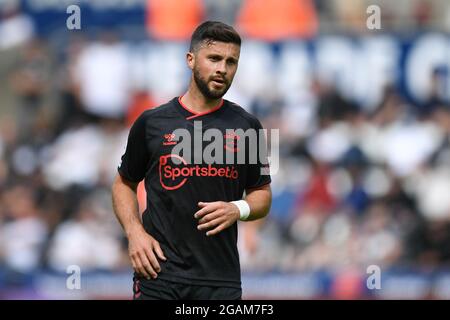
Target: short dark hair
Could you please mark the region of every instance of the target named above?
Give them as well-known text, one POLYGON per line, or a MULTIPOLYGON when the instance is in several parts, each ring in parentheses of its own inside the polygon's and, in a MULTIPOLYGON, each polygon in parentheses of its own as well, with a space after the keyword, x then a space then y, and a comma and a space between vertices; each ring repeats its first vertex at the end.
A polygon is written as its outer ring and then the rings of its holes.
POLYGON ((221 22, 215 21, 206 21, 199 25, 192 34, 190 46, 190 53, 197 49, 198 45, 205 41, 210 42, 214 41, 218 41, 228 43, 233 43, 241 46, 241 38, 233 27, 221 22))

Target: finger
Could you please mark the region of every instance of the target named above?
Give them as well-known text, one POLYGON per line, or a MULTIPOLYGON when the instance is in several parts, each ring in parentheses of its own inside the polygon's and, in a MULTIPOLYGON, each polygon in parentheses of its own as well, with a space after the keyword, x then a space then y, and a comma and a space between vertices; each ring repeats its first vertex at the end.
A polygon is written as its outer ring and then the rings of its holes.
POLYGON ((146 271, 139 258, 137 258, 136 261, 137 261, 136 263, 137 271, 139 274, 147 279, 151 279, 151 278, 150 274, 146 271))
POLYGON ((136 273, 137 273, 142 276, 143 276, 141 272, 140 273, 139 265, 136 260, 135 257, 130 255, 130 259, 132 266, 136 273))
MULTIPOLYGON (((145 251, 147 258, 151 265, 153 270, 158 273, 159 271, 160 273, 161 269, 158 261, 153 251, 149 249, 145 251)), ((156 275, 157 277, 157 274, 156 275)))
POLYGON ((160 246, 159 242, 155 242, 154 245, 154 250, 159 258, 165 261, 167 260, 167 259, 164 254, 160 246))
POLYGON ((214 203, 209 203, 201 209, 197 211, 194 215, 195 218, 199 218, 210 212, 211 212, 217 209, 218 205, 216 202, 212 202, 214 203))
POLYGON ((130 257, 130 259, 132 267, 136 273, 139 273, 137 269, 136 263, 134 262, 134 258, 130 257))
POLYGON ((140 258, 139 257, 135 257, 134 260, 135 260, 136 270, 139 274, 143 276, 147 279, 151 279, 150 274, 149 275, 143 266, 143 265, 140 258))
POLYGON ((224 222, 224 219, 222 218, 217 218, 213 220, 203 224, 199 225, 198 225, 197 229, 200 230, 205 230, 210 229, 219 225, 224 222))
POLYGON ((214 209, 213 208, 208 206, 209 207, 206 207, 198 211, 194 214, 194 218, 198 219, 199 218, 200 218, 209 213, 214 211, 214 209))
POLYGON ((157 273, 156 272, 153 268, 151 263, 147 257, 148 256, 144 253, 146 252, 143 252, 139 254, 142 265, 142 267, 146 272, 149 275, 153 278, 155 278, 157 277, 157 273))
POLYGON ((198 224, 203 224, 216 219, 222 216, 224 216, 223 215, 222 211, 218 210, 216 210, 212 212, 205 215, 201 218, 198 220, 198 224))
POLYGON ((217 234, 222 231, 228 227, 226 223, 223 223, 219 225, 214 229, 207 232, 206 231, 206 236, 212 236, 217 234))
POLYGON ((208 213, 213 211, 214 209, 214 207, 212 205, 208 204, 201 209, 197 211, 194 215, 195 218, 199 218, 208 213))

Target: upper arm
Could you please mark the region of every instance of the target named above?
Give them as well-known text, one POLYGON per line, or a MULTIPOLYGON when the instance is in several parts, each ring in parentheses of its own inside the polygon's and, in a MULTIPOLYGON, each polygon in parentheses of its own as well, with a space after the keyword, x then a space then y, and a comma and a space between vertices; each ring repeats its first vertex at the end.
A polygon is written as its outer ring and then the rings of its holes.
POLYGON ((270 196, 271 198, 272 194, 270 183, 267 183, 267 184, 253 188, 247 188, 245 191, 247 196, 255 192, 262 191, 266 194, 270 196))
POLYGON ((267 183, 260 186, 247 188, 246 187, 246 192, 247 194, 257 190, 263 190, 270 191, 271 193, 271 188, 270 183, 267 183))
POLYGON ((266 184, 255 188, 247 189, 245 199, 249 204, 253 213, 259 215, 259 217, 255 217, 256 220, 265 216, 269 213, 272 202, 272 194, 270 184, 266 184))
MULTIPOLYGON (((256 163, 250 163, 246 166, 248 167, 247 173, 247 180, 245 185, 245 189, 253 189, 261 187, 267 185, 271 183, 271 179, 268 168, 268 161, 267 144, 264 133, 263 128, 260 122, 255 118, 252 125, 251 129, 256 130, 257 141, 256 146, 257 149, 254 151, 257 155, 257 159, 256 163)), ((249 148, 247 148, 247 152, 249 152, 249 148)))
POLYGON ((126 186, 136 192, 139 184, 139 182, 135 182, 131 181, 128 180, 119 173, 118 173, 115 178, 113 186, 126 186))
POLYGON ((120 176, 129 182, 138 183, 144 179, 147 171, 150 159, 150 155, 148 147, 146 131, 147 121, 146 113, 144 113, 136 120, 130 130, 125 151, 121 158, 121 163, 118 169, 120 176))

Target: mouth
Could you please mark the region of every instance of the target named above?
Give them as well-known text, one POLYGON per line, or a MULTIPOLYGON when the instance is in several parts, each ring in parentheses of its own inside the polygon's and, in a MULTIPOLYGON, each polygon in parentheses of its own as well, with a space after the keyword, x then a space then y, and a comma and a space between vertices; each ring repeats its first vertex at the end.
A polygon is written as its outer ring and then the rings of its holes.
POLYGON ((212 82, 216 84, 217 85, 221 85, 219 86, 225 85, 225 80, 221 78, 216 78, 212 79, 212 82))

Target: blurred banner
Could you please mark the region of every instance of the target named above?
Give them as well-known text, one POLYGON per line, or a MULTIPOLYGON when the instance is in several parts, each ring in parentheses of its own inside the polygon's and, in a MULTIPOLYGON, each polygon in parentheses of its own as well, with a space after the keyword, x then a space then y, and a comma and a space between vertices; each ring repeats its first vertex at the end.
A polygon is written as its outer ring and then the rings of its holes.
MULTIPOLYGON (((341 34, 319 36, 309 41, 292 40, 274 41, 272 45, 261 44, 260 56, 268 50, 275 62, 285 63, 284 58, 295 57, 295 61, 287 61, 297 67, 298 78, 310 75, 312 70, 317 70, 320 79, 337 83, 344 94, 369 108, 373 108, 380 100, 386 85, 395 85, 405 97, 415 104, 424 104, 430 91, 434 74, 439 80, 439 92, 443 99, 450 101, 450 38, 448 34, 436 32, 412 33, 406 36, 384 32, 376 35, 352 36, 341 34)), ((187 41, 187 37, 179 36, 175 34, 159 35, 159 29, 170 29, 170 26, 157 27, 149 25, 147 31, 139 27, 127 33, 127 27, 138 27, 146 24, 146 19, 151 22, 152 7, 147 7, 146 0, 54 1, 29 0, 23 2, 23 12, 30 16, 39 36, 47 37, 55 33, 61 33, 66 37, 70 37, 70 32, 63 28, 69 15, 66 10, 70 4, 78 4, 82 13, 82 33, 95 35, 106 27, 124 34, 123 38, 129 41, 134 38, 142 39, 152 35, 165 41, 178 40, 187 41), (150 30, 155 30, 153 35, 150 30)), ((254 41, 251 35, 247 41, 254 41)), ((191 34, 188 29, 186 34, 191 34)), ((173 19, 179 23, 179 19, 173 19)))
MULTIPOLYGON (((366 284, 366 275, 350 272, 335 274, 328 272, 306 272, 289 274, 276 272, 259 274, 249 273, 243 274, 242 283, 244 295, 244 299, 333 299, 410 299, 414 300, 425 299, 435 299, 446 300, 450 299, 450 272, 437 272, 426 275, 420 272, 391 270, 384 274, 380 290, 368 290, 366 284)), ((67 274, 62 274, 45 272, 35 274, 29 285, 18 288, 11 288, 6 292, 0 291, 0 298, 7 299, 109 299, 130 299, 129 273, 93 272, 83 274, 79 288, 68 289, 67 284, 67 274)))
POLYGON ((68 17, 67 8, 71 5, 77 5, 81 9, 83 29, 88 30, 94 30, 93 28, 125 26, 128 25, 144 25, 145 17, 146 0, 96 0, 92 1, 84 0, 66 1, 62 0, 52 1, 32 0, 22 1, 23 12, 31 16, 35 23, 38 34, 42 36, 46 36, 65 25, 68 17))

